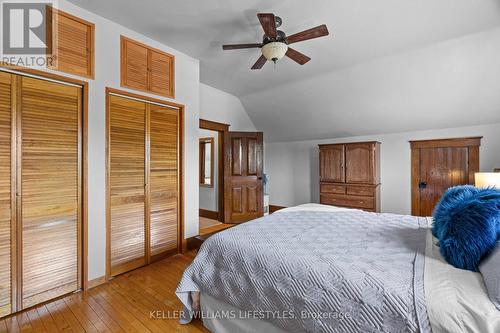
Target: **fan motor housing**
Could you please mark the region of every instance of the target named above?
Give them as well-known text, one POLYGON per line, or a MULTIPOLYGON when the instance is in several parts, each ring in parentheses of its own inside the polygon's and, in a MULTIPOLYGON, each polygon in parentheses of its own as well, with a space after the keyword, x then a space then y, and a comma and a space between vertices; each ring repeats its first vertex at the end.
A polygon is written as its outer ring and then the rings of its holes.
POLYGON ((264 45, 269 43, 272 42, 281 42, 286 43, 286 35, 283 31, 279 30, 277 30, 276 38, 274 39, 267 37, 269 36, 264 35, 263 38, 263 43, 264 45))

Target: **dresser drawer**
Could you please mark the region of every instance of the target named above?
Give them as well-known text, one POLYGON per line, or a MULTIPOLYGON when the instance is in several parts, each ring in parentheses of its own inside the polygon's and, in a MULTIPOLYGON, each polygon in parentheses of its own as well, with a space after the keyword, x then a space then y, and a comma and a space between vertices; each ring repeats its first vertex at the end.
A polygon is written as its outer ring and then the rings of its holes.
POLYGON ((347 188, 347 193, 348 195, 359 196, 365 196, 374 197, 375 195, 375 189, 374 187, 366 186, 350 186, 348 187, 347 188))
POLYGON ((336 194, 346 194, 346 187, 342 185, 329 184, 325 183, 321 183, 320 186, 320 191, 321 193, 336 194))
POLYGON ((320 199, 320 203, 323 204, 339 206, 353 208, 358 208, 371 210, 375 209, 375 198, 371 197, 355 196, 344 195, 326 194, 321 194, 320 199))

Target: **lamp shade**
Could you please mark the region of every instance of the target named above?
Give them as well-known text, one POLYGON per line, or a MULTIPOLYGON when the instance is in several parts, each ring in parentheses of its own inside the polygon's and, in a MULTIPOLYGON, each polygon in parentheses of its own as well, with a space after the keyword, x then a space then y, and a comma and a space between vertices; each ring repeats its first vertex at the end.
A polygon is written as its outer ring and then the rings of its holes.
POLYGON ((475 183, 476 187, 482 188, 493 187, 500 189, 500 173, 478 172, 480 173, 475 173, 475 183))

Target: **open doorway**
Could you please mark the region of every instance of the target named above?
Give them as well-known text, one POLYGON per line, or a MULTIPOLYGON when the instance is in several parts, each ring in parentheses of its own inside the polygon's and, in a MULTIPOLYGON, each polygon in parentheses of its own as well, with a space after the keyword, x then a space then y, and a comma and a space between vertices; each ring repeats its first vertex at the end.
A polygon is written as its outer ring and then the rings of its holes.
POLYGON ((204 235, 216 232, 231 226, 228 224, 224 224, 224 179, 223 146, 224 135, 229 129, 229 125, 221 123, 200 119, 199 150, 199 175, 199 201, 200 205, 199 214, 199 234, 204 235))

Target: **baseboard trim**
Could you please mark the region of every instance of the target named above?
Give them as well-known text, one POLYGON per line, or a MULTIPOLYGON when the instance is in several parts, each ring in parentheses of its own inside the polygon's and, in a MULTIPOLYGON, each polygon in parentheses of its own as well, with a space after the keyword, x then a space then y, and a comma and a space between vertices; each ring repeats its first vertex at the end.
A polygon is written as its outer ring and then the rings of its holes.
POLYGON ((103 284, 107 283, 106 278, 105 276, 102 276, 95 279, 91 280, 88 281, 87 286, 87 290, 97 287, 103 284))
POLYGON ((269 213, 271 214, 282 209, 288 208, 287 207, 275 205, 269 205, 269 213))
POLYGON ((203 209, 199 209, 199 216, 202 217, 211 219, 216 220, 218 220, 219 215, 218 212, 214 211, 207 210, 203 209))

